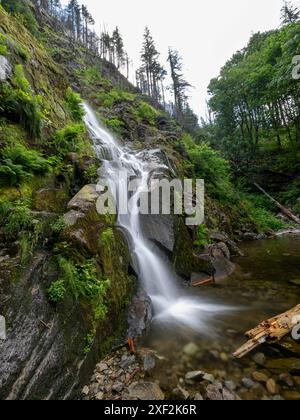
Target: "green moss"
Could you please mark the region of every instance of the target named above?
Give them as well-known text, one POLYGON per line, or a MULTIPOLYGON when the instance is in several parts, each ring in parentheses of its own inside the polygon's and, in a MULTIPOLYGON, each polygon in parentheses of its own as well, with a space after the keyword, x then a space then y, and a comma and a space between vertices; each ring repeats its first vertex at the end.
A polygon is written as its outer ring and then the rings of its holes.
POLYGON ((65 105, 71 114, 74 121, 79 123, 83 121, 83 118, 85 113, 83 107, 81 96, 73 91, 69 86, 68 88, 65 97, 65 105))

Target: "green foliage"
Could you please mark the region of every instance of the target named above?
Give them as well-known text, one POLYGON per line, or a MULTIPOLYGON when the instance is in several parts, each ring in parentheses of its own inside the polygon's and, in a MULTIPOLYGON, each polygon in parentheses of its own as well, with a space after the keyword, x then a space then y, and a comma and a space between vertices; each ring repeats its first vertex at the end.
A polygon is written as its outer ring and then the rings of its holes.
POLYGON ((2 4, 5 9, 19 20, 33 35, 36 35, 38 31, 38 25, 34 15, 28 2, 21 0, 2 0, 2 4))
POLYGON ((26 233, 24 233, 21 237, 19 243, 20 241, 20 262, 23 267, 29 262, 30 258, 32 255, 33 245, 32 240, 30 234, 26 233))
POLYGON ((159 112, 146 102, 145 101, 141 101, 137 107, 138 108, 134 109, 134 114, 137 119, 150 124, 150 125, 154 126, 156 125, 156 121, 159 114, 159 112))
POLYGON ((117 134, 121 136, 124 130, 124 123, 116 117, 114 117, 112 118, 103 120, 106 126, 117 134))
POLYGON ((93 343, 94 343, 95 335, 95 333, 93 332, 91 333, 89 333, 86 338, 85 341, 84 353, 87 354, 91 351, 93 343))
POLYGON ((50 170, 50 162, 44 158, 40 153, 34 150, 30 150, 20 143, 16 143, 16 144, 5 147, 0 153, 0 186, 19 186, 22 182, 32 178, 33 175, 39 175, 44 174, 50 170))
POLYGON ((65 97, 65 103, 66 107, 69 111, 71 113, 72 117, 75 122, 82 122, 83 118, 85 114, 82 104, 82 100, 80 95, 72 90, 71 87, 68 87, 65 97))
POLYGON ((5 232, 8 236, 13 238, 16 237, 23 232, 25 232, 33 229, 33 220, 32 216, 30 212, 29 203, 21 200, 14 203, 7 201, 2 201, 0 204, 0 217, 1 225, 4 226, 5 232))
POLYGON ((6 36, 1 33, 0 34, 0 55, 5 56, 9 55, 8 54, 7 44, 7 40, 6 36))
POLYGON ((79 152, 83 150, 85 145, 84 141, 83 136, 86 132, 85 126, 82 124, 73 124, 67 125, 64 129, 57 131, 57 132, 54 138, 53 144, 57 152, 60 156, 64 156, 70 152, 79 152))
POLYGON ((66 224, 63 216, 60 216, 51 226, 51 230, 52 230, 54 234, 58 235, 66 228, 66 224))
POLYGON ((187 154, 189 159, 192 164, 188 168, 194 172, 188 174, 199 179, 204 179, 205 183, 205 187, 211 195, 217 198, 226 200, 230 198, 232 191, 230 168, 229 164, 226 160, 222 158, 219 152, 213 149, 206 143, 195 144, 191 136, 185 134, 181 140, 181 145, 187 154))
POLYGON ((241 194, 240 197, 241 198, 240 205, 245 210, 248 217, 254 224, 259 232, 266 233, 279 230, 285 228, 286 224, 275 216, 270 209, 269 203, 266 203, 265 198, 251 194, 241 194))
POLYGON ((49 301, 53 303, 58 303, 63 301, 65 297, 66 291, 65 284, 64 280, 58 280, 54 282, 53 282, 51 286, 48 290, 47 293, 49 301))
POLYGON ((43 124, 43 122, 46 118, 43 105, 43 99, 41 95, 34 95, 29 82, 26 78, 22 64, 15 66, 13 81, 13 87, 10 87, 5 84, 0 85, 0 89, 1 103, 0 108, 4 115, 8 116, 12 121, 16 120, 23 124, 31 136, 36 137, 40 137, 43 124))
POLYGON ((102 106, 108 108, 110 108, 119 103, 126 102, 133 102, 135 99, 135 95, 129 93, 120 89, 114 88, 108 92, 103 92, 98 95, 98 99, 100 100, 102 106))
POLYGON ((96 164, 92 164, 91 163, 84 173, 84 177, 89 184, 95 184, 98 182, 99 178, 98 171, 99 167, 100 166, 96 164))
POLYGON ((203 224, 201 225, 199 225, 197 229, 197 233, 195 243, 195 245, 202 249, 204 249, 209 243, 209 238, 206 226, 203 224))
POLYGON ((93 86, 101 81, 103 82, 105 80, 101 78, 102 70, 100 65, 96 65, 94 66, 85 68, 85 70, 79 74, 84 81, 88 86, 93 86))
POLYGON ((70 290, 75 299, 79 299, 79 298, 87 300, 91 305, 93 313, 94 321, 99 321, 105 318, 107 311, 105 303, 106 292, 110 286, 110 280, 101 278, 94 263, 92 260, 87 260, 82 264, 77 264, 70 260, 60 256, 59 259, 60 273, 60 277, 64 282, 68 290, 70 290))

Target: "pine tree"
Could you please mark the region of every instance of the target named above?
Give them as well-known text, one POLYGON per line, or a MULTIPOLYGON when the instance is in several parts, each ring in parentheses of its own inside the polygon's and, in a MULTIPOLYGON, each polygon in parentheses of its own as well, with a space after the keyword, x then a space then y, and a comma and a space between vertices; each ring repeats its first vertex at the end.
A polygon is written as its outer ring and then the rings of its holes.
POLYGON ((281 21, 283 25, 288 24, 290 24, 296 22, 300 19, 300 11, 298 7, 294 6, 293 5, 291 2, 286 1, 285 0, 282 8, 281 11, 281 21))
POLYGON ((171 91, 173 92, 174 96, 175 111, 176 115, 179 119, 182 118, 184 109, 186 106, 188 97, 187 96, 187 89, 192 86, 185 80, 182 72, 183 68, 182 58, 176 50, 169 49, 169 53, 168 60, 170 64, 172 82, 171 91))

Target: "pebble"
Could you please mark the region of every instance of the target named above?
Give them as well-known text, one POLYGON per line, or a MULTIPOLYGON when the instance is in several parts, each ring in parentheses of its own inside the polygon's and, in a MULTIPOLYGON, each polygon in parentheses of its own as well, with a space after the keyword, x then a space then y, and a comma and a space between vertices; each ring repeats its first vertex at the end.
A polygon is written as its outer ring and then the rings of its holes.
POLYGON ((107 370, 108 370, 108 365, 105 363, 99 363, 96 367, 99 372, 103 372, 107 370))
POLYGON ((252 375, 253 380, 257 382, 263 383, 267 383, 269 378, 264 374, 260 372, 253 372, 252 375))
POLYGON ((253 360, 256 364, 260 366, 264 366, 266 362, 266 358, 264 354, 262 353, 258 353, 253 356, 253 360))
POLYGON ((274 379, 269 379, 266 384, 266 387, 268 391, 271 395, 276 395, 278 390, 277 389, 277 385, 274 379))
POLYGON ((200 393, 196 393, 198 394, 195 394, 194 399, 195 401, 199 401, 204 400, 201 394, 200 393))
POLYGON ((102 400, 103 400, 104 394, 103 392, 99 392, 99 394, 98 392, 95 398, 95 399, 99 401, 102 400))
POLYGON ((208 385, 208 386, 206 389, 207 396, 209 400, 223 400, 223 395, 221 391, 218 386, 212 385, 208 385))
POLYGON ((191 356, 195 356, 199 350, 199 348, 196 344, 191 342, 192 343, 187 344, 183 349, 183 351, 186 355, 191 356))
POLYGON ((233 392, 234 391, 237 389, 237 385, 232 381, 225 381, 225 385, 228 390, 233 392))
POLYGON ((208 382, 213 383, 215 382, 215 377, 213 375, 205 373, 203 376, 203 380, 208 382))
POLYGON ((185 376, 185 378, 187 381, 200 379, 200 378, 202 379, 205 375, 206 374, 202 371, 191 371, 193 372, 188 372, 185 376))
POLYGON ((83 391, 82 389, 82 393, 85 397, 86 396, 89 394, 89 387, 88 386, 84 386, 83 391))
POLYGON ((253 381, 249 378, 243 378, 242 381, 243 386, 248 389, 250 389, 255 385, 254 381, 253 381))
POLYGON ((292 376, 288 374, 284 373, 280 375, 278 379, 280 383, 287 386, 291 388, 292 387, 294 386, 294 381, 292 376))
POLYGON ((220 359, 225 363, 227 363, 229 360, 229 356, 225 353, 221 353, 220 355, 220 359))

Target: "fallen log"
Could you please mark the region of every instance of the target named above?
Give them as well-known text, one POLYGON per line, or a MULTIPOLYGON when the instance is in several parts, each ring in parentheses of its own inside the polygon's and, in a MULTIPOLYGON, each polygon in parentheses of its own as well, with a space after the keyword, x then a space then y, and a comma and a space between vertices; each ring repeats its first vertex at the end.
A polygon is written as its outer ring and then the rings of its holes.
POLYGON ((261 191, 267 197, 278 207, 281 212, 282 213, 291 220, 298 224, 300 224, 300 219, 292 213, 292 212, 282 205, 269 194, 258 184, 256 183, 254 183, 255 187, 261 191))
POLYGON ((297 306, 286 312, 282 314, 268 320, 262 322, 256 327, 245 334, 250 340, 237 350, 233 355, 236 358, 242 358, 261 344, 266 343, 273 344, 279 341, 292 331, 296 324, 294 321, 300 318, 300 305, 297 306))

